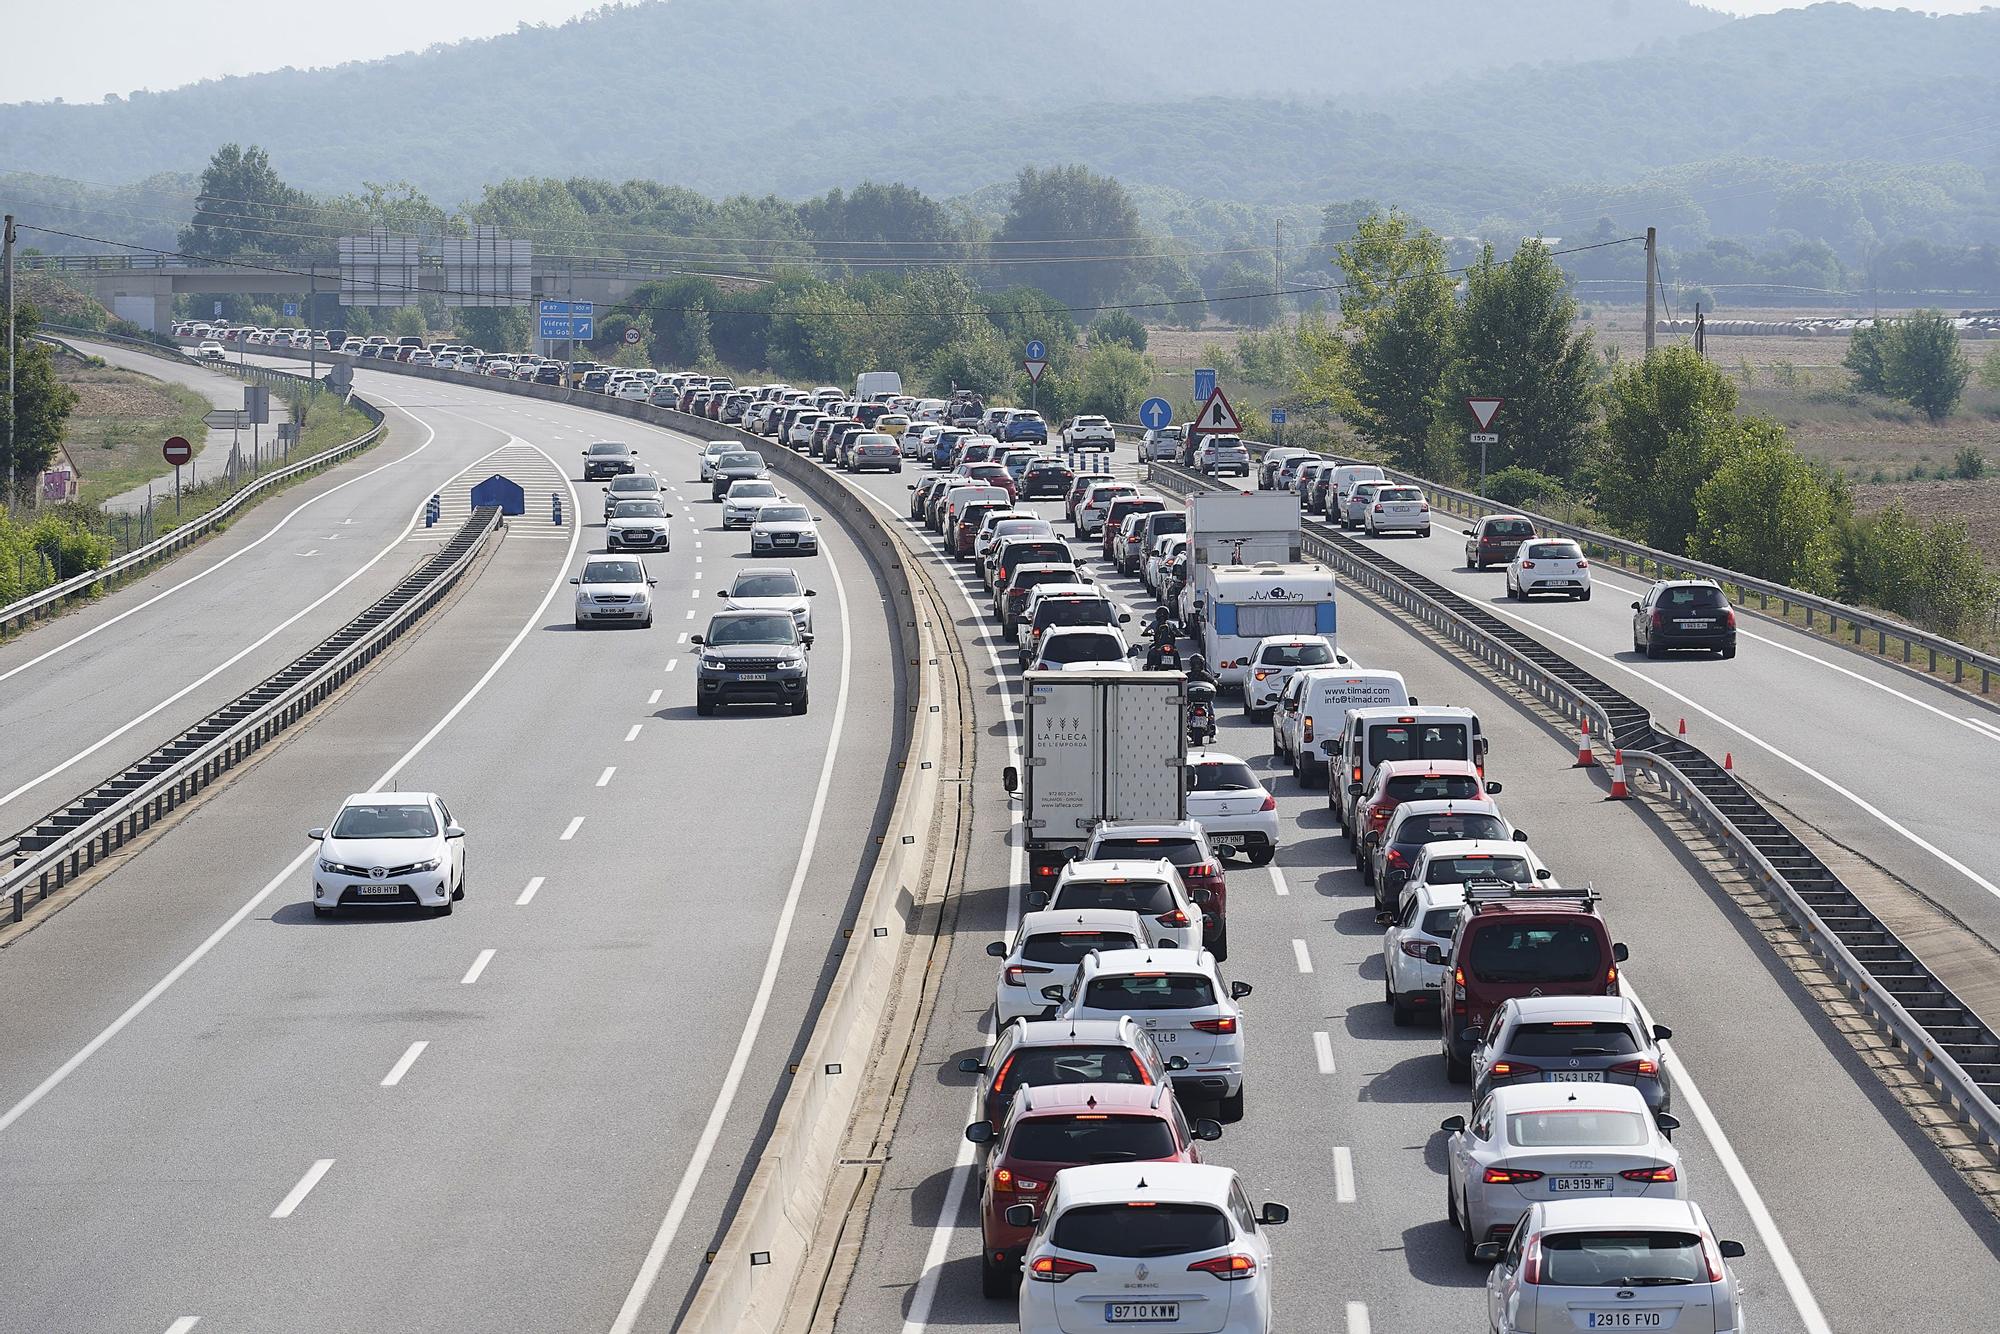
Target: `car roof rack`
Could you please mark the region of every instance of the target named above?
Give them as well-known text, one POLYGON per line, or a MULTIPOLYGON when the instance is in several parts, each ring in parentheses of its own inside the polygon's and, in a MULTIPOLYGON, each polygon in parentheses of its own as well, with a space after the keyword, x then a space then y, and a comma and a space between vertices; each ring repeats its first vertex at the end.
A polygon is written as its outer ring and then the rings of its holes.
POLYGON ((1590 884, 1580 888, 1550 885, 1543 883, 1525 884, 1495 879, 1466 881, 1464 885, 1466 906, 1476 913, 1483 908, 1512 904, 1527 905, 1546 903, 1574 903, 1592 911, 1601 898, 1590 884))

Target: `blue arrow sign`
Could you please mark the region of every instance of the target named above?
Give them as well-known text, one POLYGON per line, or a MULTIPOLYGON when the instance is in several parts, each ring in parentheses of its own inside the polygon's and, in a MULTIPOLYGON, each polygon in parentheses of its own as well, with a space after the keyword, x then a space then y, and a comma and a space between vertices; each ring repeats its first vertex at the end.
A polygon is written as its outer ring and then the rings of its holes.
POLYGON ((580 313, 572 319, 572 337, 579 341, 589 341, 594 339, 594 318, 587 313, 580 313))
POLYGON ((1205 403, 1215 393, 1217 374, 1213 368, 1198 368, 1193 371, 1194 401, 1198 404, 1205 403))
POLYGON ((1140 422, 1149 429, 1160 430, 1171 423, 1173 414, 1170 403, 1164 398, 1154 397, 1146 400, 1139 408, 1140 422))
POLYGON ((1026 343, 1025 359, 1032 361, 1043 361, 1047 360, 1045 341, 1038 339, 1031 339, 1026 343))
POLYGON ((284 317, 290 318, 297 317, 299 310, 298 303, 294 302, 287 302, 283 304, 283 313, 284 317))

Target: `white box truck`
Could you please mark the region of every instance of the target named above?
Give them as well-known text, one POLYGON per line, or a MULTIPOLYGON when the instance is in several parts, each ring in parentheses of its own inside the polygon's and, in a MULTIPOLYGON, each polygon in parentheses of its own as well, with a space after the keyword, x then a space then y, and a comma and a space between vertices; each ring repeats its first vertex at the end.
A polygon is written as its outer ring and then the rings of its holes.
POLYGON ((903 384, 899 373, 892 371, 868 371, 857 374, 854 398, 864 403, 903 393, 903 384))
POLYGON ((1186 677, 1180 672, 1030 671, 1025 675, 1021 768, 1008 767, 1003 784, 1021 799, 1032 889, 1051 890, 1062 867, 1081 852, 1095 826, 1105 820, 1171 822, 1186 818, 1186 677))

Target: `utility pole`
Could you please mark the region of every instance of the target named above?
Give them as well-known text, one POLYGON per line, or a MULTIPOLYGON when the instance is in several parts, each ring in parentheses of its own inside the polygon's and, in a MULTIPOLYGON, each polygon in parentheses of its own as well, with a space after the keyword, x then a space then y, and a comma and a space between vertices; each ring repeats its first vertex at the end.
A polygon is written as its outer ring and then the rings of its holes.
POLYGON ((7 425, 6 444, 8 464, 6 493, 0 496, 0 502, 10 513, 16 486, 15 421, 17 408, 16 383, 16 362, 17 358, 13 261, 16 236, 14 214, 0 216, 0 285, 4 285, 4 299, 6 318, 7 392, 7 425))
POLYGON ((1655 349, 1655 297, 1657 285, 1657 236, 1655 227, 1648 225, 1645 235, 1645 258, 1646 280, 1645 309, 1645 351, 1649 356, 1655 349))

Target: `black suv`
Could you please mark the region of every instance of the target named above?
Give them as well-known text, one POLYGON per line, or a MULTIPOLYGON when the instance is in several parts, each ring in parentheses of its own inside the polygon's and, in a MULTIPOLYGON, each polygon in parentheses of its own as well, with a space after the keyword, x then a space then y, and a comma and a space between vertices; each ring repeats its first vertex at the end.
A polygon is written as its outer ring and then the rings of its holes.
POLYGON ((617 442, 598 442, 581 452, 584 458, 584 480, 589 481, 615 477, 636 472, 636 455, 629 445, 617 442))
POLYGON ((795 715, 808 712, 808 653, 813 636, 800 630, 791 612, 784 610, 739 610, 721 612, 712 618, 705 634, 692 636, 690 642, 700 648, 696 708, 699 716, 711 716, 718 705, 761 703, 786 707, 795 715))

